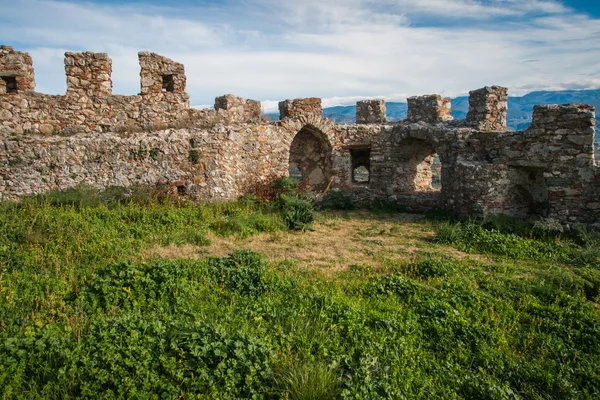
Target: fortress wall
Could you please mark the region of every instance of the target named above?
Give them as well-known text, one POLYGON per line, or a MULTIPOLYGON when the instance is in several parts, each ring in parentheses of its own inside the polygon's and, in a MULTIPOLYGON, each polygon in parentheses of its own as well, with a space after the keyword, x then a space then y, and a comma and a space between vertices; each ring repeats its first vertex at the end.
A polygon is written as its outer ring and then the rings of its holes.
MULTIPOLYGON (((16 90, 7 91, 7 83, 0 85, 0 136, 40 134, 47 136, 94 132, 131 132, 153 130, 205 119, 209 117, 206 112, 190 109, 189 96, 186 92, 186 78, 183 65, 155 53, 143 52, 138 53, 141 70, 141 93, 136 96, 112 95, 112 62, 108 54, 87 52, 79 53, 65 53, 65 69, 67 80, 67 94, 60 96, 50 95, 33 92, 35 84, 31 57, 26 53, 14 51, 11 47, 3 46, 0 50, 0 77, 4 83, 7 79, 16 79, 16 90)), ((209 116, 211 121, 215 119, 240 123, 261 120, 260 103, 231 96, 229 103, 218 103, 222 112, 209 116)))
POLYGON ((219 126, 212 129, 168 129, 162 131, 125 136, 109 133, 101 135, 85 134, 69 137, 29 137, 18 140, 6 139, 0 148, 0 200, 13 199, 50 190, 58 190, 84 183, 97 188, 107 188, 113 186, 125 186, 165 184, 178 187, 194 199, 209 201, 234 199, 287 173, 289 150, 281 139, 287 135, 286 131, 276 124, 259 125, 219 126))
POLYGON ((427 96, 410 97, 407 99, 408 105, 408 111, 407 120, 411 122, 417 122, 422 121, 432 123, 444 122, 453 120, 451 113, 451 102, 450 98, 443 98, 439 95, 425 95, 427 96))
POLYGON ((356 124, 381 124, 387 122, 386 113, 386 104, 384 100, 366 100, 357 102, 356 109, 356 124))
POLYGON ((83 182, 95 187, 167 184, 195 199, 204 201, 229 200, 258 190, 277 177, 299 172, 319 193, 336 187, 351 193, 360 201, 388 200, 415 212, 441 208, 472 218, 501 213, 519 217, 549 217, 565 223, 600 223, 600 172, 594 161, 593 142, 596 109, 586 105, 536 106, 530 128, 517 132, 506 130, 507 89, 495 86, 471 91, 469 116, 463 121, 451 121, 449 100, 436 95, 409 98, 409 119, 393 123, 385 121, 385 102, 377 99, 357 103, 357 124, 338 124, 323 118, 320 98, 287 100, 280 103, 280 121, 264 122, 259 102, 228 95, 215 98, 215 110, 190 110, 183 65, 153 53, 139 53, 141 70, 141 94, 137 96, 112 95, 110 57, 101 53, 67 53, 65 58, 68 86, 65 96, 51 96, 22 89, 35 87, 30 56, 2 46, 0 54, 0 77, 14 77, 0 95, 0 126, 5 134, 0 140, 0 200, 71 187, 83 182), (439 183, 432 180, 436 167, 441 175, 439 183))

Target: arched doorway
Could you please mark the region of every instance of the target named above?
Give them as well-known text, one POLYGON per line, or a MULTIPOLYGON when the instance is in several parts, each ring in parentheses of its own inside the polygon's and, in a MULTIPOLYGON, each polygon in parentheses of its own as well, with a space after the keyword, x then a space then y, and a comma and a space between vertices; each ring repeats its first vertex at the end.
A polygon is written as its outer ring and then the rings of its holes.
POLYGON ((442 186, 441 173, 442 165, 439 157, 433 144, 421 139, 406 139, 399 144, 394 153, 394 160, 395 164, 394 175, 392 184, 394 192, 401 193, 427 193, 434 194, 441 191, 442 186))
POLYGON ((314 191, 322 191, 328 186, 331 178, 331 146, 324 133, 309 125, 302 128, 296 135, 293 140, 290 148, 289 167, 289 176, 306 182, 314 191))

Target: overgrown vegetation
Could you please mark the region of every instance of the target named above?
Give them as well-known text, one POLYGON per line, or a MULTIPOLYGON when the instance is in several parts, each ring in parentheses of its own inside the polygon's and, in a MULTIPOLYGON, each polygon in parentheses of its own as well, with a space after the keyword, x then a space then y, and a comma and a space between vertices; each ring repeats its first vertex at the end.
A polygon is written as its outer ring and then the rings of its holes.
MULTIPOLYGON (((286 232, 313 224, 292 213, 304 210, 313 216, 311 203, 284 181, 276 182, 273 203, 251 195, 236 203, 204 205, 174 199, 163 193, 117 189, 102 193, 84 188, 0 205, 0 392, 3 398, 193 398, 374 399, 378 398, 475 399, 591 399, 600 397, 600 271, 597 234, 579 226, 571 233, 550 222, 522 222, 498 218, 478 223, 435 219, 407 221, 398 219, 396 213, 320 213, 313 232, 286 232), (299 243, 309 235, 316 238, 325 230, 350 229, 361 252, 343 259, 344 268, 308 270, 292 250, 272 259, 242 248, 256 237, 265 234, 274 245, 285 235, 299 243), (148 250, 156 247, 195 248, 197 258, 147 257, 148 250), (233 243, 228 256, 218 257, 205 251, 212 242, 225 238, 233 243)), ((325 245, 317 250, 326 255, 334 250, 325 245)))

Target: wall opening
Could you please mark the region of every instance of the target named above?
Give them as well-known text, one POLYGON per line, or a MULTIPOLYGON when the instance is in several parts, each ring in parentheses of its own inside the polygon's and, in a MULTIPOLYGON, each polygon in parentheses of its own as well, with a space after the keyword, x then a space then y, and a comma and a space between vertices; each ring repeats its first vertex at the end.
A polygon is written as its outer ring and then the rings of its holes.
POLYGON ((0 77, 3 81, 5 88, 5 92, 8 93, 15 93, 18 91, 17 80, 16 82, 16 77, 12 76, 11 76, 0 77))
POLYGON ((169 92, 173 92, 175 88, 174 87, 174 76, 172 75, 162 75, 162 91, 169 92))
POLYGON ((290 167, 289 170, 289 177, 297 181, 302 181, 303 179, 302 174, 299 168, 295 167, 290 167))
POLYGON ((440 158, 438 154, 435 154, 431 165, 432 175, 431 186, 432 186, 434 190, 441 190, 442 186, 441 177, 441 167, 442 167, 440 158))
POLYGON ((370 149, 350 149, 351 156, 352 172, 352 183, 364 184, 370 182, 370 149))
POLYGON ((543 168, 533 167, 519 167, 512 166, 509 171, 508 177, 510 184, 507 199, 505 206, 505 213, 515 217, 525 218, 528 217, 547 217, 550 211, 549 198, 549 192, 544 175, 543 168))
POLYGON ((442 164, 433 144, 420 139, 407 139, 398 144, 393 154, 393 161, 396 165, 394 170, 392 182, 390 184, 394 192, 403 193, 423 192, 428 193, 432 193, 439 192, 442 188, 441 172, 442 164))
POLYGON ((294 138, 291 144, 289 162, 289 176, 307 183, 314 191, 322 191, 329 185, 331 177, 331 147, 327 138, 321 131, 311 126, 306 126, 299 131, 294 138))

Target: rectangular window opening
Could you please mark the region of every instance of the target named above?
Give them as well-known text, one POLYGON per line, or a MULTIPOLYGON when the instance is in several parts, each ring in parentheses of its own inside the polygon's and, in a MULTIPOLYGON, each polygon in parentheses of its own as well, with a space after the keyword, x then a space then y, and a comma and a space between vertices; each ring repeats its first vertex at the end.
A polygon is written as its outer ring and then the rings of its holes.
POLYGON ((16 77, 12 76, 6 76, 8 77, 4 77, 0 78, 4 81, 5 87, 5 92, 8 93, 14 93, 18 91, 16 77))
POLYGON ((352 183, 364 184, 370 182, 370 149, 350 149, 352 165, 352 183))
POLYGON ((174 90, 174 76, 172 75, 163 75, 162 78, 162 90, 166 92, 173 92, 174 90))

